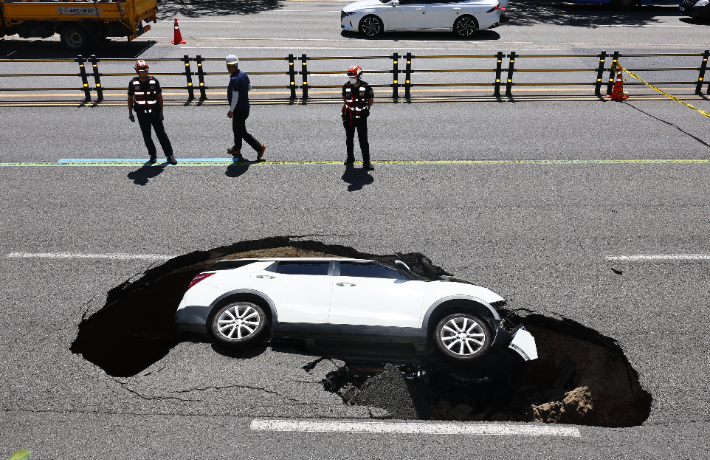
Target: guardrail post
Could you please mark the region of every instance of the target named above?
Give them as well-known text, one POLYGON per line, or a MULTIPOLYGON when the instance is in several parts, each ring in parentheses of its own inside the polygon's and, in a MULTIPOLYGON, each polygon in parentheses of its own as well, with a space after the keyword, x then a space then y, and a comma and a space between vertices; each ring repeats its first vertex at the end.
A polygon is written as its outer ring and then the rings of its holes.
POLYGON ((597 71, 597 75, 595 85, 595 94, 597 97, 601 97, 601 89, 603 76, 605 59, 607 55, 605 50, 599 54, 599 62, 597 71))
POLYGON ((95 55, 91 55, 90 60, 92 64, 93 72, 93 76, 95 81, 95 85, 97 94, 97 102, 101 102, 103 99, 103 89, 101 85, 100 76, 98 69, 98 63, 99 59, 97 59, 95 55))
POLYGON ((502 69, 502 60, 504 56, 503 52, 498 52, 496 56, 497 62, 496 67, 496 71, 494 87, 494 97, 500 97, 500 88, 502 69))
POLYGON ((618 51, 614 51, 613 55, 612 56, 612 63, 610 69, 609 77, 607 85, 607 93, 605 94, 610 95, 612 92, 613 86, 616 74, 614 68, 615 68, 614 63, 618 63, 619 53, 618 51))
POLYGON ((289 67, 288 74, 289 72, 290 94, 290 98, 292 101, 296 99, 296 87, 295 76, 296 74, 294 66, 294 58, 293 54, 289 54, 288 57, 289 67))
POLYGON ((91 101, 91 97, 87 74, 84 63, 85 61, 82 55, 78 55, 75 61, 79 64, 80 74, 79 74, 82 80, 82 89, 85 95, 85 102, 91 101))
POLYGON ((302 97, 304 102, 308 99, 308 83, 307 58, 306 54, 302 54, 301 60, 302 62, 302 68, 301 72, 302 78, 302 97))
POLYGON ((410 91, 411 85, 411 61, 414 56, 409 51, 406 55, 405 79, 405 97, 408 101, 411 97, 411 93, 410 91))
POLYGON ((512 97, 512 82, 514 70, 515 70, 514 65, 516 54, 514 51, 509 54, 509 64, 506 85, 506 97, 512 97))
POLYGON ((185 64, 185 74, 187 82, 188 98, 188 102, 194 100, 194 92, 192 78, 192 73, 190 67, 190 59, 188 55, 184 55, 182 60, 185 64))
POLYGON ((398 89, 399 85, 398 80, 398 76, 399 72, 398 67, 398 62, 399 56, 397 53, 393 53, 392 57, 393 63, 393 67, 392 71, 393 75, 393 81, 392 85, 393 91, 392 96, 395 103, 398 99, 398 89))
POLYGON ((201 101, 206 99, 206 91, 203 66, 203 59, 201 55, 197 55, 195 59, 197 65, 197 69, 198 81, 200 92, 200 99, 201 101))
MULTIPOLYGON (((710 50, 705 50, 702 56, 702 61, 701 65, 698 79, 696 87, 695 94, 700 95, 702 94, 702 88, 704 81, 704 76, 707 68, 708 60, 710 56, 710 50)), ((710 84, 708 87, 708 94, 710 94, 710 84)))

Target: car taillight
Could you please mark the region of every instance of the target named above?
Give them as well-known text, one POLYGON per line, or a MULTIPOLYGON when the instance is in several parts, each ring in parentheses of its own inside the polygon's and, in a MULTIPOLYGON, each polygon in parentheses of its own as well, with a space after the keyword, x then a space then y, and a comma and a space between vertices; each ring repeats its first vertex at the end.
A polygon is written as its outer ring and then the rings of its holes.
POLYGON ((189 285, 188 290, 201 281, 215 274, 217 272, 208 272, 204 273, 201 273, 195 276, 189 285))
POLYGON ((487 11, 487 13, 489 13, 493 12, 498 9, 499 9, 500 5, 501 4, 497 4, 495 7, 487 11))

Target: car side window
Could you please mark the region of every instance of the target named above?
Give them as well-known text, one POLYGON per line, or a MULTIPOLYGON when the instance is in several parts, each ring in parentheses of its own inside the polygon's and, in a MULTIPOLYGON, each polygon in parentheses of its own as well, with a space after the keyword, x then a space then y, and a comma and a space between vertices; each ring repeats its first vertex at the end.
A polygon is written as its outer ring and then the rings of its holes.
POLYGON ((344 276, 370 278, 379 278, 390 279, 405 280, 407 279, 395 270, 376 263, 366 263, 344 262, 340 262, 340 276, 344 276))
POLYGON ((400 0, 400 5, 409 5, 413 4, 422 3, 422 1, 420 0, 400 0))
POLYGON ((277 273, 292 275, 328 275, 329 266, 329 262, 306 262, 295 261, 293 262, 289 261, 287 262, 279 262, 273 271, 277 273))

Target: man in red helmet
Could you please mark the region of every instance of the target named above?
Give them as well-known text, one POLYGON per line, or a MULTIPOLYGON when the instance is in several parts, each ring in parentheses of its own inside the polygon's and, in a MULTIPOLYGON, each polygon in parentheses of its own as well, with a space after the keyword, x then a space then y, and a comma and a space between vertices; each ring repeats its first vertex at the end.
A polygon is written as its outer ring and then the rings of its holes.
POLYGON ((344 102, 341 115, 343 120, 343 124, 346 131, 346 136, 347 158, 344 165, 352 165, 354 162, 354 135, 357 129, 360 148, 362 153, 363 161, 363 168, 367 170, 375 170, 370 161, 369 147, 367 125, 367 119, 374 101, 374 94, 372 89, 368 83, 362 80, 362 70, 359 66, 355 65, 348 69, 347 75, 350 80, 343 85, 342 95, 344 102))
POLYGON ((150 156, 149 162, 153 164, 157 162, 156 147, 152 139, 151 130, 152 126, 160 143, 168 163, 175 165, 177 162, 174 157, 172 147, 163 125, 163 104, 162 91, 158 80, 148 75, 149 65, 143 60, 137 60, 134 68, 139 75, 131 80, 128 87, 128 97, 129 121, 136 122, 132 110, 136 112, 144 140, 150 156))

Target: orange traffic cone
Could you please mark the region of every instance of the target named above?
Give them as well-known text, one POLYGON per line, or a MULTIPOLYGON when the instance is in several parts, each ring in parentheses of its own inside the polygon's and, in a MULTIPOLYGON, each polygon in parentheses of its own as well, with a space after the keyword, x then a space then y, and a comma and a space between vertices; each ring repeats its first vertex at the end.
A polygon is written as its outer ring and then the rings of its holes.
POLYGON ((629 96, 623 91, 623 80, 621 70, 617 75, 611 95, 607 95, 606 97, 612 100, 617 101, 622 101, 627 100, 629 96))
POLYGON ((183 44, 187 43, 182 39, 181 33, 179 27, 177 18, 175 18, 174 21, 174 38, 175 39, 170 42, 175 45, 179 44, 183 44))

